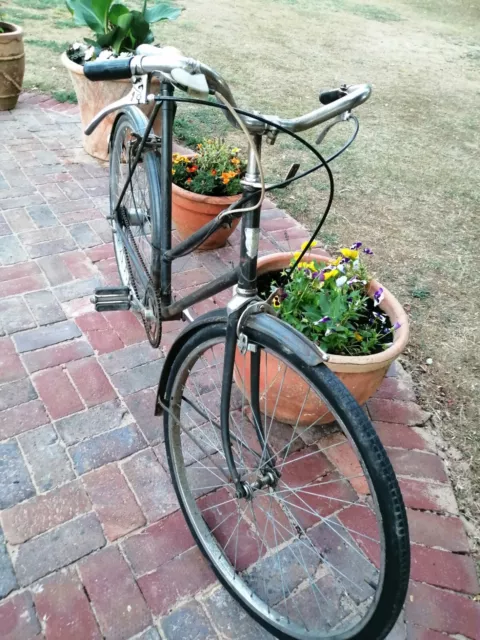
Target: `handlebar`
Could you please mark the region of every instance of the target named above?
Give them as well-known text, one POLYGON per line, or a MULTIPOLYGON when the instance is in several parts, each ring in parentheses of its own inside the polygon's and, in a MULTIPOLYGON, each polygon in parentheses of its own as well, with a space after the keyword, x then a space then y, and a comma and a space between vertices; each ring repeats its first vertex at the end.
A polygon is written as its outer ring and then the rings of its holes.
MULTIPOLYGON (((137 55, 130 58, 119 58, 84 63, 84 76, 93 81, 123 79, 147 74, 152 75, 160 75, 184 90, 198 93, 202 84, 199 80, 203 75, 205 92, 213 95, 219 92, 235 109, 237 105, 233 95, 225 79, 215 70, 195 59, 183 56, 179 51, 171 47, 159 48, 148 45, 141 45, 137 50, 137 55)), ((277 116, 266 115, 262 116, 292 132, 300 132, 314 127, 337 116, 354 109, 366 101, 371 93, 371 87, 368 83, 348 86, 322 93, 320 99, 322 106, 315 110, 293 119, 284 119, 277 116)), ((251 133, 265 133, 269 127, 264 123, 246 116, 241 116, 251 133)))

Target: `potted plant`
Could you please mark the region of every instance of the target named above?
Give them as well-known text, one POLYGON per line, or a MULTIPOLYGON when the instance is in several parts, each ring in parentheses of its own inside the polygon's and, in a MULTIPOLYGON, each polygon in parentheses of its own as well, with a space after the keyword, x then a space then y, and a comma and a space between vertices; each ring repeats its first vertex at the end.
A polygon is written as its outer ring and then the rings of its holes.
POLYGON ((3 21, 0 21, 0 111, 13 109, 16 106, 22 87, 25 66, 25 62, 23 38, 23 32, 22 28, 14 24, 3 21))
MULTIPOLYGON (((204 225, 238 199, 242 189, 241 180, 245 173, 247 163, 239 157, 239 149, 229 147, 219 139, 208 139, 197 145, 196 153, 188 155, 173 153, 172 217, 179 235, 183 240, 204 225)), ((202 244, 198 249, 205 250, 223 247, 240 220, 236 220, 230 228, 219 229, 202 244)))
MULTIPOLYGON (((97 112, 110 103, 120 99, 131 90, 131 80, 119 80, 93 83, 86 79, 83 72, 83 63, 90 60, 132 56, 139 45, 153 42, 154 38, 151 28, 151 24, 159 21, 176 19, 182 10, 166 4, 158 4, 148 7, 145 0, 141 11, 133 10, 115 0, 66 0, 66 4, 73 16, 77 25, 90 27, 92 34, 92 38, 85 38, 85 43, 74 43, 62 56, 62 62, 69 72, 77 96, 83 129, 88 124, 97 112)), ((103 160, 108 159, 108 137, 115 117, 114 113, 106 117, 92 134, 83 138, 84 149, 91 155, 103 160)))
MULTIPOLYGON (((325 253, 308 254, 294 271, 293 276, 283 287, 279 285, 286 268, 293 265, 299 254, 282 253, 266 256, 258 260, 259 286, 265 297, 274 292, 273 303, 280 318, 298 330, 329 354, 328 367, 335 372, 359 403, 364 404, 378 389, 390 365, 406 347, 409 332, 407 316, 402 306, 388 290, 370 276, 362 258, 374 252, 357 242, 350 248, 341 248, 335 260, 325 253)), ((285 366, 270 355, 267 360, 262 353, 260 372, 260 390, 267 389, 266 413, 283 422, 294 424, 301 412, 299 424, 305 426, 317 422, 323 424, 331 421, 332 417, 318 398, 311 396, 306 398, 307 384, 290 368, 284 377, 285 366)), ((249 397, 249 360, 241 388, 249 397)))

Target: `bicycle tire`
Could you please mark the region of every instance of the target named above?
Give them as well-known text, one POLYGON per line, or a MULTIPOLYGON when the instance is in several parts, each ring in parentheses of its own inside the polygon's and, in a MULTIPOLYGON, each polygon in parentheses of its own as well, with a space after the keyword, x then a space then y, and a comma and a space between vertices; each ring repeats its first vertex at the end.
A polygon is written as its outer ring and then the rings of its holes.
POLYGON ((225 558, 218 555, 212 540, 212 532, 205 536, 206 523, 204 514, 200 511, 200 520, 195 512, 197 501, 205 496, 195 496, 184 484, 188 470, 183 453, 179 454, 179 434, 178 393, 183 394, 190 374, 193 370, 192 358, 213 343, 220 345, 226 334, 226 323, 221 322, 200 328, 181 347, 173 362, 168 379, 165 397, 167 406, 164 415, 166 453, 173 484, 182 510, 193 537, 221 583, 252 617, 276 637, 286 640, 314 639, 319 640, 383 640, 393 627, 402 609, 408 588, 410 557, 407 519, 399 487, 389 459, 371 423, 364 412, 338 378, 324 365, 310 366, 294 353, 287 355, 277 339, 257 330, 247 329, 249 342, 280 356, 321 393, 331 411, 346 429, 350 439, 359 453, 362 467, 366 470, 380 515, 384 548, 384 564, 382 568, 381 591, 374 597, 375 605, 366 618, 346 631, 334 631, 332 624, 329 631, 315 635, 293 631, 280 625, 243 590, 239 572, 236 580, 235 567, 232 575, 225 568, 225 558))

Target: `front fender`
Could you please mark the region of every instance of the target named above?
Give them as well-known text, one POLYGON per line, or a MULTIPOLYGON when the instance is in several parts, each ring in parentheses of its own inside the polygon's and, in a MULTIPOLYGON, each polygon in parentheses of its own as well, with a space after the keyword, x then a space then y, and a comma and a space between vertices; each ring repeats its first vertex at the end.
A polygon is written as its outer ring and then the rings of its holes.
POLYGON ((248 337, 255 339, 255 333, 267 335, 273 339, 277 340, 283 353, 288 356, 293 353, 302 358, 307 365, 312 366, 316 366, 326 361, 325 355, 316 345, 297 330, 279 318, 266 313, 252 314, 246 322, 245 329, 248 337))
MULTIPOLYGON (((325 362, 325 356, 309 339, 285 322, 276 317, 266 313, 258 313, 249 316, 243 329, 249 339, 260 339, 262 334, 270 337, 278 342, 283 354, 287 356, 293 353, 301 357, 308 366, 316 366, 325 362)), ((159 381, 155 411, 155 415, 161 415, 163 411, 162 406, 165 402, 165 395, 168 377, 172 364, 182 347, 194 332, 210 324, 227 322, 227 309, 218 309, 202 315, 184 329, 173 344, 166 358, 159 381)))
POLYGON ((161 373, 157 391, 157 398, 155 408, 155 416, 162 415, 163 411, 162 405, 165 403, 165 394, 169 372, 174 361, 180 350, 189 338, 198 330, 210 324, 221 322, 227 323, 227 314, 226 309, 217 309, 206 313, 196 319, 183 329, 171 347, 168 353, 161 373))

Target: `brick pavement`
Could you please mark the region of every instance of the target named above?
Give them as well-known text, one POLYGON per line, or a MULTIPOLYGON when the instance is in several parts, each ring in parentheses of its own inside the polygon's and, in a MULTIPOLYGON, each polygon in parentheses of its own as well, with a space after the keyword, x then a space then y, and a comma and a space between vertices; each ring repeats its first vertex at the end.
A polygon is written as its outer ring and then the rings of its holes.
MULTIPOLYGON (((165 466, 161 420, 152 416, 155 387, 165 356, 182 323, 166 324, 162 350, 154 351, 146 344, 143 328, 132 314, 120 311, 104 315, 93 312, 88 298, 96 284, 117 282, 109 228, 104 216, 107 209, 107 171, 82 152, 77 108, 42 96, 24 94, 15 112, 1 112, 0 193, 0 636, 5 639, 90 639, 225 638, 243 640, 270 637, 252 622, 217 584, 194 544, 180 513, 165 466)), ((479 589, 466 535, 444 466, 424 428, 428 415, 416 404, 412 381, 401 367, 396 366, 367 407, 399 477, 408 510, 412 545, 411 586, 402 618, 390 636, 391 640, 439 640, 447 638, 480 638, 480 603, 472 599, 479 589)), ((226 248, 203 255, 196 254, 175 264, 174 286, 179 290, 226 270, 237 255, 238 231, 226 248)), ((307 234, 291 217, 267 204, 260 247, 263 252, 297 247, 307 234)), ((225 294, 197 306, 198 313, 225 303, 225 294)), ((349 465, 338 448, 336 464, 349 465)))

